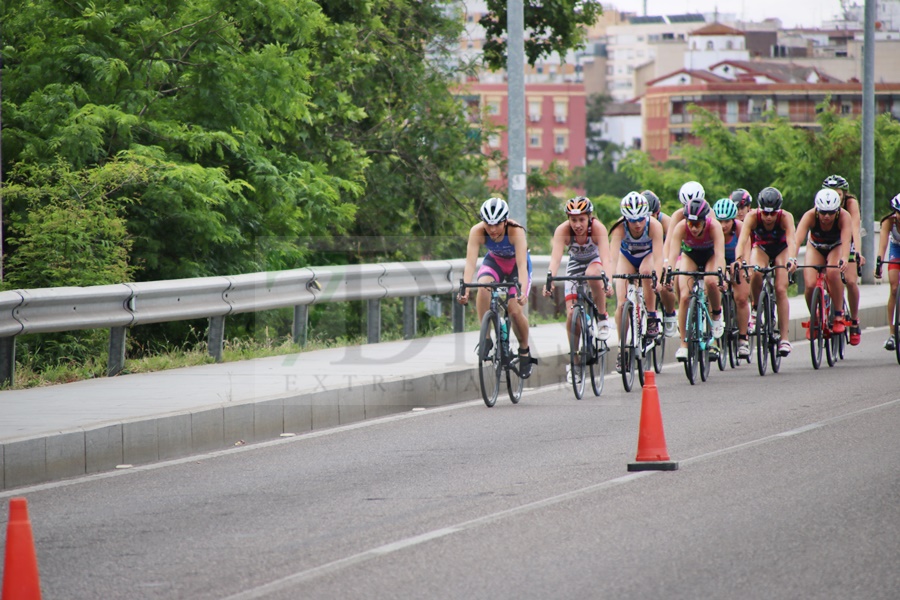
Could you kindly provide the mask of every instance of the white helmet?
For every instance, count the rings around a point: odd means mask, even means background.
[[[679,192],[679,200],[685,207],[691,200],[698,199],[705,199],[705,192],[703,186],[699,183],[695,181],[689,181],[682,185]]]
[[[480,214],[483,221],[490,225],[495,225],[507,219],[509,214],[509,207],[506,201],[500,198],[492,197],[485,201],[482,205],[480,210]]]
[[[649,205],[645,196],[637,192],[632,191],[623,198],[620,205],[621,214],[626,219],[632,221],[640,220],[646,217],[650,214]]]
[[[841,197],[835,189],[823,188],[816,194],[814,203],[816,210],[824,212],[834,212],[840,209],[841,203]]]

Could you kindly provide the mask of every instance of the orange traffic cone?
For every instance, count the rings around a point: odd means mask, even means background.
[[[9,518],[6,541],[6,549],[2,595],[2,600],[40,600],[41,595],[36,554],[30,521],[28,515],[26,498],[17,497],[10,500]]]
[[[642,390],[642,402],[637,456],[636,461],[628,464],[627,471],[662,470],[669,471],[678,469],[678,463],[670,460],[666,447],[657,388],[655,384],[655,372],[649,369],[645,374],[645,383]]]

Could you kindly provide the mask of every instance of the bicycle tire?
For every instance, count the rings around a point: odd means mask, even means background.
[[[634,332],[633,336],[635,351],[635,360],[637,373],[640,387],[643,388],[645,381],[645,372],[650,366],[650,357],[646,350],[645,337],[646,327],[640,327],[640,330]],[[646,306],[643,306],[643,311],[644,319],[635,319],[639,326],[643,325],[642,321],[645,321],[647,317]]]
[[[845,359],[845,350],[849,343],[850,327],[849,329],[849,324],[845,328],[844,333],[840,336],[841,338],[839,342],[838,355],[841,361]],[[846,299],[844,299],[843,306],[844,315],[848,323],[850,318],[849,306]]]
[[[620,340],[619,351],[619,362],[624,389],[629,392],[632,390],[634,378],[634,343],[633,330],[631,326],[633,307],[631,302],[626,300],[621,311],[619,329]]]
[[[519,374],[521,359],[519,356],[514,357],[505,368],[506,376],[507,389],[510,400],[513,404],[518,404],[522,396],[524,388],[524,380]],[[509,331],[512,323],[507,320],[507,330]]]
[[[604,387],[606,371],[606,358],[609,351],[608,344],[604,341],[594,339],[594,355],[589,363],[589,368],[593,393],[596,397],[601,395]]]
[[[757,305],[757,315],[755,336],[756,340],[757,365],[760,376],[765,376],[768,365],[769,343],[769,327],[768,296],[764,287],[758,298]]]
[[[824,341],[826,361],[829,367],[833,367],[836,363],[838,359],[838,337],[842,335],[834,333],[831,328],[834,317],[834,313],[832,300],[826,289],[823,294],[824,305],[823,313],[828,319],[823,326],[825,341]]]
[[[660,328],[660,332],[656,339],[656,342],[652,351],[652,359],[654,371],[658,374],[662,372],[664,363],[666,339],[664,323]],[[656,301],[656,307],[657,315],[661,315],[663,320],[665,316],[665,310],[659,293],[655,293]]]
[[[779,352],[780,334],[776,336],[779,329],[777,314],[777,303],[775,299],[774,293],[771,289],[767,297],[769,308],[769,322],[770,358],[771,368],[773,373],[778,373],[780,369],[781,359],[782,358]]]
[[[499,392],[501,372],[501,347],[498,315],[492,310],[488,310],[484,315],[482,320],[479,339],[479,378],[483,399],[486,406],[490,408],[495,405]],[[492,333],[496,341],[487,356],[483,356],[483,350]]]
[[[895,355],[899,365],[900,363],[900,293],[896,294],[893,312],[892,321],[894,325],[894,331],[893,335],[895,348]]]
[[[585,369],[587,365],[587,354],[588,350],[585,343],[587,325],[583,307],[576,304],[573,308],[569,331],[570,347],[570,372],[572,379],[572,385],[575,396],[579,400],[583,397],[585,384]]]
[[[726,331],[729,356],[729,364],[732,369],[737,367],[740,362],[738,355],[738,351],[739,331],[737,323],[737,318],[736,305],[732,293],[729,292],[727,300],[730,322],[726,326]]]
[[[706,382],[709,376],[711,367],[710,350],[713,338],[711,330],[711,322],[710,315],[706,312],[705,307],[700,307],[701,312],[700,335],[701,341],[699,345],[699,370],[701,381]]]
[[[808,329],[810,345],[810,354],[813,368],[816,370],[820,369],[824,342],[824,333],[823,329],[824,323],[824,302],[822,296],[822,291],[817,285],[812,292],[810,317],[808,325]]]
[[[719,371],[724,371],[729,362],[730,346],[729,340],[730,326],[730,316],[729,311],[731,310],[728,304],[728,292],[726,291],[722,296],[722,311],[721,316],[724,326],[723,334],[716,341],[718,352],[716,361]]]
[[[699,345],[698,341],[699,332],[696,314],[697,308],[697,303],[696,298],[692,298],[689,304],[686,321],[688,349],[687,358],[684,364],[686,375],[691,385],[695,385],[697,378],[699,355]]]

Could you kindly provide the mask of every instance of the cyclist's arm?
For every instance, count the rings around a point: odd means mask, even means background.
[[[608,232],[605,226],[599,219],[596,219],[592,230],[593,242],[597,245],[604,272],[610,271],[612,267],[611,260],[610,244],[608,236]]]
[[[610,235],[609,245],[610,259],[609,267],[607,270],[607,276],[611,276],[617,272],[617,269],[621,246],[622,241],[626,225],[623,223],[616,227],[615,227]]]
[[[859,202],[857,199],[855,202],[847,202],[847,209],[843,209],[849,211],[852,223],[851,235],[852,233],[852,241],[855,247],[856,252],[860,253],[862,248],[861,243],[861,238],[860,234],[861,228],[861,222]]]
[[[886,254],[887,252],[888,242],[890,238],[890,231],[893,225],[892,220],[892,216],[889,216],[881,221],[880,226],[878,258],[879,256],[885,261],[889,260]]]
[[[745,262],[749,263],[750,259],[750,236],[753,229],[756,225],[756,215],[753,213],[749,213],[742,222],[742,225],[735,253],[736,262]]]
[[[551,241],[551,253],[548,271],[552,276],[556,276],[565,248],[570,242],[570,230],[569,222],[565,221],[557,227]]]
[[[815,217],[815,209],[805,212],[798,224],[795,238],[797,249],[806,242],[810,226]]]
[[[665,257],[669,267],[674,269],[677,258],[680,254],[681,244],[684,238],[685,222],[682,220],[674,226],[667,237],[666,242],[668,245],[668,253]]]
[[[850,256],[850,243],[852,239],[852,234],[851,227],[847,224],[852,222],[849,213],[845,209],[841,209],[839,214],[840,222],[842,223],[841,230],[841,256],[844,264],[848,264]]]
[[[475,272],[475,267],[482,242],[486,233],[481,222],[479,222],[470,229],[467,247],[466,261],[463,278],[466,283],[472,283]]]
[[[786,234],[788,249],[788,259],[796,259],[798,254],[798,250],[794,220],[793,215],[789,212],[783,210],[782,215],[783,223]]]
[[[717,221],[713,220],[711,234],[714,246],[714,251],[715,265],[717,269],[725,270],[725,244],[724,233],[719,225]]]
[[[521,297],[527,298],[530,293],[528,282],[528,263],[527,255],[528,251],[525,230],[520,227],[515,227],[509,229],[509,237],[515,248],[519,282],[521,290]]]
[[[670,216],[665,238],[663,249],[664,259],[665,261],[669,260],[669,250],[672,243],[671,239],[674,228],[683,220],[683,208],[677,210]],[[680,247],[680,240],[679,245]]]
[[[664,266],[664,251],[663,232],[662,223],[652,218],[649,223],[650,228],[650,235],[652,243],[652,256],[653,268],[656,272],[658,277],[661,277]]]

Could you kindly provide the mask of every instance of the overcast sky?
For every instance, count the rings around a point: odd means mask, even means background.
[[[819,27],[824,20],[831,20],[840,12],[840,0],[646,0],[647,14],[652,15],[689,13],[693,12],[712,13],[718,7],[719,13],[732,13],[737,15],[738,19],[752,21],[760,21],[766,18],[780,18],[784,27]],[[644,0],[604,0],[604,4],[611,4],[619,10],[643,14]],[[861,6],[865,0],[856,0]]]

